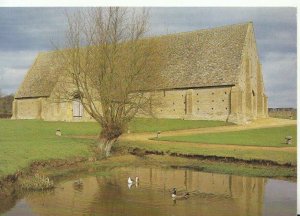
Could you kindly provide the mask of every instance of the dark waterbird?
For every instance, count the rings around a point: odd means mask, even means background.
[[[190,195],[189,192],[183,193],[185,194],[178,195],[177,192],[176,188],[173,188],[172,193],[172,199],[180,200],[183,199],[188,199]]]

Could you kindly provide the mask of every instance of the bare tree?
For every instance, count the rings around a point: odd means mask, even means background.
[[[158,103],[152,95],[155,90],[160,87],[163,82],[161,72],[164,66],[164,45],[154,38],[143,38],[148,29],[148,14],[147,10],[122,8],[114,7],[116,8],[94,8],[89,10],[79,11],[72,15],[67,15],[68,21],[68,29],[66,33],[66,39],[64,49],[57,50],[58,56],[57,61],[63,71],[66,71],[66,77],[61,86],[60,98],[71,100],[75,96],[79,98],[86,112],[100,124],[102,129],[98,140],[101,151],[105,156],[109,156],[112,145],[116,142],[118,138],[127,128],[128,124],[134,117],[138,113],[144,113],[151,114],[154,106]],[[70,81],[69,86],[66,80]]]

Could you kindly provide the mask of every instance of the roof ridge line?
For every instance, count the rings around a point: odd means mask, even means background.
[[[247,21],[249,22],[235,23],[237,24],[224,25],[210,28],[206,28],[195,30],[186,31],[182,32],[177,32],[166,34],[156,35],[152,35],[148,37],[142,38],[144,39],[148,39],[161,37],[170,36],[174,36],[179,35],[192,33],[204,31],[210,31],[225,28],[229,28],[234,26],[238,26],[245,25],[253,24],[253,21]]]

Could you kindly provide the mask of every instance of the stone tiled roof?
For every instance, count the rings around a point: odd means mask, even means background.
[[[54,68],[52,63],[53,59],[52,56],[53,52],[48,52],[46,53],[40,53],[37,57],[34,63],[26,75],[23,82],[16,93],[15,98],[38,97],[49,97],[58,80],[59,71]]]
[[[249,23],[244,24],[240,24],[186,33],[182,33],[173,35],[162,36],[161,39],[166,41],[169,45],[169,57],[165,73],[164,74],[169,82],[166,88],[175,88],[198,87],[228,85],[233,85],[237,83],[238,73],[241,62],[241,57],[243,49],[245,43],[245,39]]]
[[[164,89],[185,88],[213,86],[230,85],[235,85],[237,81],[239,69],[241,62],[241,57],[244,45],[248,27],[251,23],[244,23],[216,28],[189,32],[166,35],[157,37],[160,40],[167,44],[168,50],[168,56],[167,65],[162,75],[169,81],[163,87]],[[15,98],[33,97],[50,96],[51,93],[58,79],[59,71],[55,70],[51,65],[51,56],[53,52],[39,54],[35,62],[27,74],[24,80],[16,94]]]

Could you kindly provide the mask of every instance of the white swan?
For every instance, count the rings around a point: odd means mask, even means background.
[[[133,184],[133,182],[130,176],[128,179],[128,184]]]
[[[138,184],[139,180],[139,178],[137,177],[135,177],[135,181],[132,180],[130,176],[128,179],[128,184],[133,184],[134,183]]]

